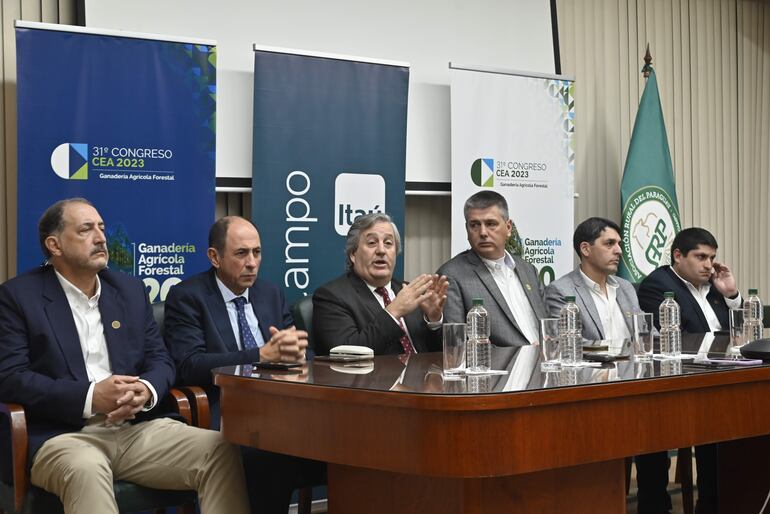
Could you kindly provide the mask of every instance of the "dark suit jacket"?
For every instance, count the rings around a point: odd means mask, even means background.
[[[474,251],[468,250],[460,253],[439,268],[438,274],[447,276],[449,284],[444,312],[444,322],[465,322],[467,313],[472,307],[473,298],[482,298],[489,317],[491,327],[490,340],[494,345],[503,347],[512,346],[521,346],[529,344],[519,327],[502,293],[486,265]],[[515,272],[521,283],[537,320],[547,317],[543,286],[533,265],[518,256],[512,256],[515,263]]]
[[[344,275],[320,287],[313,295],[313,324],[315,351],[317,355],[328,355],[331,348],[340,345],[357,345],[371,347],[376,355],[404,353],[400,340],[403,333],[398,323],[384,310],[363,280],[352,272]],[[418,352],[436,351],[441,349],[439,330],[432,331],[427,326],[423,318],[423,313],[419,308],[404,317],[412,343]],[[392,278],[391,286],[396,295],[404,285],[399,281]]]
[[[89,385],[85,364],[73,315],[63,290],[51,265],[30,271],[0,285],[0,401],[20,403],[25,407],[30,441],[30,459],[46,440],[59,434],[81,430],[84,424],[82,414]],[[138,280],[122,273],[104,270],[99,273],[101,284],[99,306],[113,374],[138,376],[152,384],[160,400],[165,397],[175,378],[173,363],[164,345],[151,311],[143,284]],[[157,407],[148,412],[138,414],[136,422],[165,414]]]
[[[639,306],[646,312],[653,313],[655,325],[660,328],[658,308],[663,301],[663,294],[668,291],[673,291],[675,295],[675,300],[680,306],[681,331],[688,333],[703,333],[711,331],[708,323],[699,305],[684,283],[676,275],[669,265],[665,265],[656,269],[641,282],[638,291]],[[706,297],[724,329],[728,330],[728,308],[723,296],[713,286]]]
[[[216,282],[215,269],[211,269],[189,278],[171,288],[165,303],[165,339],[178,370],[178,383],[186,385],[197,385],[205,387],[213,410],[218,406],[218,392],[212,382],[211,368],[250,363],[259,361],[259,349],[239,350],[224,300]],[[283,293],[278,287],[258,278],[249,290],[249,303],[257,318],[264,341],[270,340],[269,326],[284,329],[294,324]],[[212,420],[218,420],[218,415],[212,411]]]

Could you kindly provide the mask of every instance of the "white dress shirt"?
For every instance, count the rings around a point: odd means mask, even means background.
[[[235,295],[215,274],[215,279],[225,303],[230,322],[236,341],[239,350],[243,350],[239,326],[237,316],[237,309],[233,300],[240,296],[246,298],[246,303],[244,306],[244,311],[247,323],[258,346],[260,349],[265,343],[264,338],[259,327],[259,323],[254,312],[249,303],[249,289],[247,288],[242,295]]]
[[[693,296],[698,304],[708,323],[710,331],[714,331],[725,330],[730,327],[722,327],[722,326],[707,298],[711,288],[711,283],[709,282],[697,288],[688,281],[683,278],[675,271],[672,265],[671,269],[678,278],[684,283],[688,290]],[[742,304],[742,299],[740,294],[734,299],[724,297],[726,303],[728,308],[740,308]]]
[[[56,271],[56,276],[63,289],[72,313],[85,363],[88,379],[90,383],[83,409],[83,418],[87,419],[96,414],[92,409],[93,395],[95,384],[113,375],[109,358],[109,354],[98,304],[101,292],[101,284],[97,274],[96,279],[96,290],[94,296],[90,298]],[[157,394],[153,386],[148,381],[140,379],[148,388],[152,397],[150,404],[142,410],[148,411],[157,404]]]
[[[591,292],[591,296],[600,318],[605,339],[614,340],[622,340],[631,337],[624,315],[617,301],[617,294],[619,289],[619,285],[613,276],[608,276],[606,280],[606,295],[602,291],[600,285],[590,278],[580,269],[580,273],[586,285]]]
[[[539,340],[538,318],[535,314],[519,278],[515,272],[515,262],[507,251],[502,258],[495,260],[482,259],[492,275],[513,315],[514,319],[527,340],[531,343]]]

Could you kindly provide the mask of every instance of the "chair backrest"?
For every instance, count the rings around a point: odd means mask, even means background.
[[[299,298],[292,306],[291,310],[295,325],[298,329],[305,330],[308,334],[308,347],[313,350],[312,317],[313,319],[313,305],[311,296]]]
[[[764,305],[763,308],[763,324],[764,328],[770,328],[770,305]]]
[[[164,335],[164,316],[165,306],[164,302],[158,302],[151,305],[154,318],[162,337]]]

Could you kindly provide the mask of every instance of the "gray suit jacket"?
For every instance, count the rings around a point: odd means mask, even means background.
[[[444,322],[465,322],[467,313],[472,307],[472,299],[481,297],[489,314],[491,327],[490,341],[497,346],[521,346],[529,344],[518,326],[504,297],[486,265],[472,250],[466,250],[441,266],[437,273],[448,276],[449,284],[444,311]],[[534,266],[518,256],[513,256],[516,274],[521,282],[535,316],[539,319],[547,316],[543,295],[543,287]]]
[[[571,272],[548,285],[545,291],[545,298],[549,313],[553,317],[558,317],[561,307],[565,304],[565,296],[575,296],[577,305],[580,310],[582,323],[583,337],[589,340],[604,340],[604,331],[603,326],[590,291],[585,282],[578,268]],[[639,305],[634,287],[630,282],[615,275],[615,279],[619,285],[616,300],[622,311],[630,334],[633,334],[633,314],[642,312]]]

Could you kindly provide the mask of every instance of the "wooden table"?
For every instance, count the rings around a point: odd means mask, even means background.
[[[713,371],[684,365],[682,375],[664,376],[671,369],[628,362],[602,369],[571,370],[553,374],[540,373],[535,348],[495,353],[495,366],[513,370],[515,381],[505,376],[445,383],[436,372],[441,354],[414,355],[405,367],[398,356],[375,357],[373,370],[363,375],[334,370],[328,362],[311,362],[299,373],[258,371],[258,376],[244,377],[238,367],[215,369],[215,382],[221,389],[222,432],[233,443],[329,462],[329,513],[494,513],[501,512],[606,513],[625,512],[624,457],[715,441],[726,441],[770,434],[770,366]],[[720,490],[720,500],[731,507],[724,512],[758,512],[767,491],[770,461],[764,460],[761,472],[742,467],[723,479],[736,478],[742,489]],[[728,444],[720,455],[724,462],[734,462],[748,448],[769,446],[738,440],[732,453]],[[760,483],[753,491],[745,481],[752,478]],[[520,390],[502,393],[513,386]]]

